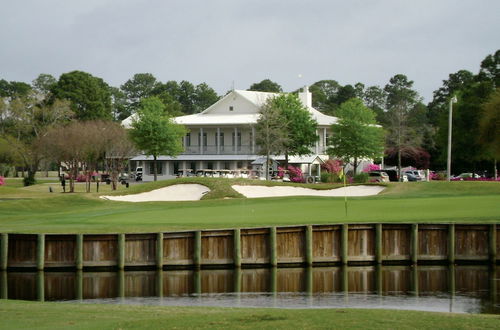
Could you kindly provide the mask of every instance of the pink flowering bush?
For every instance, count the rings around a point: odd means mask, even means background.
[[[343,162],[340,160],[334,159],[330,159],[325,162],[325,163],[321,165],[322,169],[326,170],[327,174],[322,175],[322,182],[334,182],[338,181],[343,168]]]
[[[366,172],[377,171],[381,169],[380,166],[381,165],[375,164],[370,164],[366,166],[363,170],[363,172]]]
[[[4,185],[5,183],[5,178],[2,176],[0,176],[0,186]]]
[[[291,182],[295,182],[297,183],[304,182],[304,177],[303,173],[300,168],[296,167],[290,165],[289,167],[288,165],[288,169],[290,180]]]

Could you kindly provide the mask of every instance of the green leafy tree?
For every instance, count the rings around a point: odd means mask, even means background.
[[[51,90],[57,83],[57,79],[52,76],[53,75],[48,74],[44,74],[42,73],[36,78],[32,81],[32,85],[34,90],[39,94],[44,97],[48,96]]]
[[[277,155],[283,152],[287,143],[289,142],[287,123],[283,118],[280,109],[275,106],[274,99],[269,98],[260,110],[260,116],[255,126],[256,134],[256,143],[260,148],[258,152],[266,157],[266,167],[265,165],[266,180],[269,180],[269,175],[268,164],[270,164],[271,159],[271,155]]]
[[[377,158],[381,156],[384,150],[383,129],[376,125],[375,113],[364,105],[360,99],[354,98],[340,105],[337,114],[339,119],[337,123],[332,126],[332,135],[329,146],[327,151],[330,156],[342,159],[346,163],[351,163],[354,169],[355,174],[360,160],[364,158]]]
[[[161,100],[156,97],[151,97],[143,99],[137,112],[137,117],[132,123],[132,128],[130,131],[131,138],[139,150],[141,150],[146,154],[153,156],[154,168],[154,181],[157,181],[157,159],[159,155],[175,156],[183,151],[182,139],[186,132],[185,126],[176,124],[165,113],[165,107]]]
[[[61,75],[57,83],[52,89],[53,98],[65,99],[71,101],[71,107],[75,114],[77,120],[87,120],[102,119],[107,120],[112,119],[112,111],[111,94],[108,85],[100,78],[95,77],[88,73],[80,71],[73,71]]]
[[[479,124],[479,141],[486,149],[494,161],[494,176],[497,177],[497,160],[500,159],[500,88],[497,88],[495,92],[489,98],[488,102],[484,103],[482,107],[483,112],[482,113]]]
[[[126,102],[126,113],[121,117],[125,116],[125,118],[132,114],[136,112],[139,106],[142,99],[148,97],[155,95],[154,92],[159,85],[160,84],[154,76],[150,73],[138,73],[122,85],[121,84],[120,89],[125,96]]]
[[[326,114],[333,114],[336,107],[335,100],[341,86],[337,81],[333,80],[322,80],[315,83],[309,87],[309,89],[312,95],[312,106],[316,109]]]
[[[0,82],[0,97],[11,99],[16,98],[26,97],[32,92],[32,88],[29,84],[22,82],[12,81],[8,82],[8,81],[2,79]]]
[[[281,114],[282,119],[286,123],[288,139],[284,146],[283,152],[285,156],[285,168],[288,168],[288,157],[291,156],[297,155],[301,156],[311,154],[311,148],[315,146],[316,141],[318,140],[317,132],[317,123],[313,118],[311,114],[304,106],[296,94],[289,94],[281,94],[271,100],[272,106],[278,109]]]
[[[200,112],[204,110],[219,100],[219,97],[215,91],[205,83],[201,83],[196,86],[195,91],[194,107],[196,112]]]
[[[274,82],[269,79],[265,79],[260,82],[252,84],[249,88],[248,91],[257,91],[266,92],[279,93],[283,92],[282,88],[278,83]]]

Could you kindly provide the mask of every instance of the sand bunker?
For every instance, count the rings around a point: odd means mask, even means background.
[[[198,184],[178,184],[138,194],[118,196],[101,196],[101,198],[115,201],[138,202],[165,201],[189,201],[200,200],[203,195],[211,190],[205,186]]]
[[[335,197],[344,197],[342,196],[354,197],[369,196],[376,195],[385,189],[384,187],[380,186],[367,186],[369,185],[352,186],[326,190],[320,190],[298,187],[275,186],[274,187],[247,185],[233,185],[232,188],[246,197],[249,198],[277,197],[290,196],[312,196]]]

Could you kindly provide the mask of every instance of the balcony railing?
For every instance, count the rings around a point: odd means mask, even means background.
[[[200,147],[196,145],[192,146],[185,147],[185,150],[183,154],[201,154],[214,155],[219,154],[224,155],[247,154],[254,154],[258,152],[259,148],[258,146],[254,146],[254,152],[252,152],[252,145],[241,145],[237,146],[229,145],[221,146],[218,148],[214,145],[209,145]]]

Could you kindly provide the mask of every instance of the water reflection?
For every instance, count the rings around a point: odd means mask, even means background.
[[[498,267],[478,266],[420,266],[416,267],[398,266],[343,267],[288,268],[211,270],[134,271],[106,272],[0,272],[0,298],[46,301],[75,301],[107,303],[178,305],[269,307],[300,308],[350,307],[403,309],[481,313],[500,313],[498,301]]]

